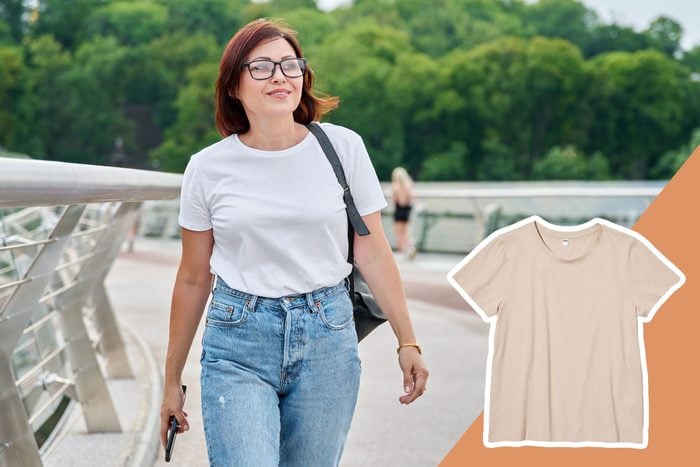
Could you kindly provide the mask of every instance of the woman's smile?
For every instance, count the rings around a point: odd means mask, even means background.
[[[290,96],[291,95],[291,91],[286,89],[275,89],[275,90],[268,92],[267,95],[274,98],[280,99],[284,99]]]

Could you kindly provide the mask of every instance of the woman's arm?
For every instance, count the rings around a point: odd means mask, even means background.
[[[354,243],[355,262],[373,294],[377,303],[387,316],[392,329],[398,340],[398,344],[415,343],[416,339],[406,302],[400,275],[389,244],[384,233],[381,218],[381,212],[376,212],[362,217],[368,229],[371,233],[365,236],[355,234]],[[400,397],[400,402],[408,404],[424,393],[428,372],[423,362],[420,354],[415,347],[405,347],[400,350],[399,360],[404,376],[404,387],[408,393]]]
[[[180,432],[185,431],[189,428],[183,411],[184,399],[181,388],[183,369],[211,289],[210,259],[213,247],[213,230],[198,232],[182,228],[182,255],[176,278],[172,297],[168,346],[165,367],[165,376],[163,402],[161,409],[161,438],[164,446],[167,434],[169,417],[174,414],[182,427]]]

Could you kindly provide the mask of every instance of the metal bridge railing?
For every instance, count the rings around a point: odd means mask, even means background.
[[[40,466],[53,441],[52,428],[69,400],[80,404],[88,432],[122,431],[104,379],[132,376],[115,316],[105,291],[104,280],[143,204],[149,207],[147,216],[142,219],[141,230],[171,238],[180,232],[176,221],[181,175],[126,169],[44,161],[0,158],[0,466]],[[566,183],[515,183],[510,185],[489,183],[419,184],[416,189],[416,215],[414,225],[419,233],[418,247],[439,251],[466,251],[471,236],[474,243],[502,224],[535,212],[570,219],[602,214],[630,224],[662,189],[664,181],[648,183],[586,183],[576,186]]]
[[[88,432],[120,432],[121,428],[105,381],[107,377],[133,377],[126,355],[114,313],[105,290],[104,280],[144,201],[172,199],[179,195],[181,175],[137,170],[44,161],[0,158],[0,466],[41,466],[46,439],[51,439],[52,422],[70,400],[80,403]]]
[[[552,222],[568,225],[582,223],[594,217],[601,217],[630,228],[637,219],[663,188],[667,180],[652,181],[575,181],[502,182],[418,183],[415,190],[415,206],[412,225],[413,238],[419,251],[466,253],[493,231],[534,214],[542,215]],[[391,196],[390,189],[385,189],[385,196]]]

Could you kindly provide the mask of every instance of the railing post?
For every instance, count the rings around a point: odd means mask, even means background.
[[[0,413],[2,413],[2,422],[0,426],[0,466],[5,467],[19,466],[34,467],[39,467],[43,465],[39,453],[35,438],[28,420],[27,415],[21,400],[14,384],[6,384],[14,381],[13,373],[8,355],[4,354],[0,356],[0,397]],[[4,339],[2,331],[2,327],[0,322],[0,339]]]
[[[94,262],[102,264],[92,291],[92,300],[95,306],[95,318],[98,328],[102,330],[102,338],[99,345],[100,350],[107,360],[106,370],[108,377],[117,378],[133,378],[134,376],[128,361],[116,318],[104,285],[104,281],[122,246],[134,221],[138,218],[141,203],[122,203],[111,221],[116,225],[111,231],[105,234],[105,244],[111,246],[110,250],[106,251],[100,259],[96,258]]]
[[[105,289],[104,283],[101,280],[94,288],[92,296],[95,306],[95,318],[99,327],[103,332],[99,345],[100,352],[106,357],[106,373],[108,378],[133,378],[134,375],[128,360],[121,335],[118,328],[118,324],[112,307]]]
[[[89,432],[121,432],[121,427],[103,375],[83,319],[83,301],[86,297],[80,291],[88,291],[81,287],[75,287],[62,295],[57,307],[60,311],[60,320],[62,332],[72,341],[65,351],[73,371],[74,388],[76,400],[81,403],[84,418]]]
[[[105,231],[97,241],[93,256],[83,263],[75,279],[77,284],[58,297],[56,306],[61,310],[62,326],[65,335],[74,340],[66,350],[74,370],[76,399],[81,403],[88,432],[121,432],[119,420],[93,347],[83,317],[83,305],[90,296],[95,306],[95,319],[101,332],[99,343],[111,361],[111,371],[122,376],[133,377],[118,330],[116,320],[104,290],[103,281],[118,253],[139,208],[141,203],[121,203],[111,220],[112,228]]]

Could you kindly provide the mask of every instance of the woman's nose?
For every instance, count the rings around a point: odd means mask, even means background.
[[[281,64],[274,64],[273,67],[273,74],[270,79],[274,82],[278,82],[286,80],[285,79],[284,75],[281,68]]]

